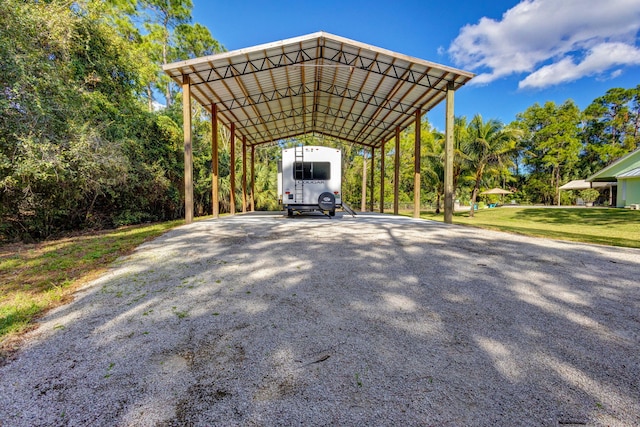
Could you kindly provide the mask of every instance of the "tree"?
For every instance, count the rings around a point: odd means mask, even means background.
[[[172,43],[172,34],[174,29],[179,25],[188,23],[191,19],[191,10],[193,5],[191,0],[140,0],[146,13],[146,21],[145,26],[148,32],[146,37],[147,41],[150,45],[156,47],[151,51],[159,65],[164,65],[169,62]],[[163,74],[159,75],[158,80],[161,86],[164,86],[164,93],[167,105],[168,107],[172,102],[172,95],[171,82],[169,78]],[[160,72],[160,66],[157,71]]]
[[[463,116],[454,118],[454,148],[453,171],[453,187],[457,197],[459,197],[459,193],[464,190],[461,186],[461,181],[463,181],[463,175],[468,172],[465,169],[465,162],[468,157],[461,148],[469,138],[469,129],[466,117]],[[432,128],[431,132],[433,136],[435,145],[429,149],[427,161],[428,169],[427,176],[435,177],[437,173],[437,185],[440,190],[436,195],[436,210],[439,214],[440,201],[444,193],[444,169],[445,155],[444,151],[445,135]]]
[[[175,47],[172,56],[176,59],[183,59],[199,57],[211,55],[225,51],[225,49],[217,40],[213,38],[208,28],[198,23],[192,25],[186,24],[181,24],[176,27],[174,35],[175,41]]]
[[[424,166],[424,179],[426,191],[435,194],[436,214],[440,213],[441,202],[444,192],[444,139],[434,137],[427,140],[424,144],[426,151]]]
[[[510,156],[515,146],[515,136],[517,132],[514,128],[505,128],[501,122],[494,119],[484,122],[480,115],[476,115],[469,124],[468,129],[468,139],[462,141],[461,147],[466,156],[465,162],[468,169],[472,174],[473,190],[472,188],[470,217],[473,217],[475,203],[484,174],[489,170],[502,167],[505,163],[510,161]]]
[[[583,135],[586,145],[583,166],[589,173],[593,173],[633,150],[640,147],[640,85],[633,89],[613,88],[608,90],[604,96],[595,99],[584,111],[585,123]]]
[[[77,0],[74,2],[76,12],[86,17],[91,21],[105,23],[116,30],[125,40],[131,41],[135,41],[139,33],[134,21],[138,14],[137,8],[138,4],[138,0]]]
[[[525,164],[530,167],[530,175],[539,175],[539,179],[531,182],[547,182],[553,190],[553,196],[546,200],[553,203],[559,202],[559,188],[562,184],[575,176],[575,167],[582,149],[582,144],[579,137],[580,131],[581,113],[573,101],[569,100],[558,107],[554,102],[548,102],[542,107],[536,104],[528,108],[524,113],[518,114],[515,125],[522,130],[525,137],[522,141],[522,149],[526,150]],[[546,189],[538,188],[538,194],[546,199],[549,193]]]
[[[67,1],[33,2],[8,0],[0,4],[0,62],[6,73],[0,73],[0,234],[15,238],[42,238],[63,230],[126,224],[143,220],[172,218],[180,212],[179,194],[176,189],[182,174],[178,154],[180,135],[175,121],[164,114],[151,114],[145,111],[139,99],[140,81],[134,53],[128,42],[107,19],[96,19],[90,10],[68,7]]]

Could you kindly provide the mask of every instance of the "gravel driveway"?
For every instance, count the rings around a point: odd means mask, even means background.
[[[538,239],[388,215],[365,214],[353,217],[339,213],[334,219],[316,215],[288,219],[279,214],[251,214],[199,222],[173,230],[139,248],[134,254],[117,262],[107,274],[80,290],[73,302],[49,313],[29,337],[17,359],[0,369],[0,426],[270,426],[275,425],[388,426],[411,425],[462,426],[640,425],[640,250]]]

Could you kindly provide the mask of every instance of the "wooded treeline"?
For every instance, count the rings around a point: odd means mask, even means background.
[[[181,93],[161,70],[161,64],[225,51],[206,27],[191,21],[192,0],[3,0],[0,4],[0,239],[40,239],[64,231],[180,218],[184,215]],[[456,196],[462,203],[472,201],[484,189],[496,186],[517,189],[511,198],[523,203],[557,203],[558,187],[572,179],[584,178],[640,145],[640,85],[634,88],[613,88],[582,111],[570,100],[562,104],[533,105],[508,124],[480,116],[456,118],[455,134],[456,151],[454,177]],[[314,135],[255,149],[255,209],[277,209],[276,164],[282,146],[302,143],[341,146],[344,154],[343,199],[354,207],[360,205],[364,151],[359,147]],[[211,128],[209,114],[194,104],[194,195],[196,215],[211,213]],[[443,136],[424,118],[421,131],[422,203],[438,205],[443,192]],[[414,130],[410,128],[401,133],[400,203],[413,199]],[[230,148],[228,130],[220,126],[221,143],[219,158],[221,212],[229,211]],[[393,202],[393,140],[386,143],[385,202]],[[380,179],[377,165],[373,191],[378,204]],[[167,108],[157,109],[156,94],[163,100]],[[239,155],[234,166],[240,180],[241,160]],[[562,192],[563,203],[570,203],[571,193]],[[377,150],[373,161],[379,163],[381,150]]]

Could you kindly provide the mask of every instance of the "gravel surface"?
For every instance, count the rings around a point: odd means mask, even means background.
[[[108,273],[77,292],[74,302],[50,312],[27,340],[17,359],[0,369],[0,426],[261,426],[284,425],[394,426],[405,425],[472,426],[640,425],[640,250],[539,239],[408,218],[369,214],[353,217],[339,213],[334,219],[313,215],[289,219],[280,214],[251,214],[199,222],[173,230],[139,248],[134,254],[117,262]]]

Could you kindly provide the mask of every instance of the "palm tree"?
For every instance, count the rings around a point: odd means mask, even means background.
[[[429,188],[436,194],[436,213],[440,213],[441,200],[444,195],[444,174],[445,152],[444,148],[445,140],[445,134],[433,130],[433,139],[425,141],[426,151],[426,162],[427,166],[425,175],[425,179]],[[467,156],[461,151],[461,143],[467,138],[468,128],[466,117],[456,117],[454,123],[454,138],[455,144],[454,148],[453,171],[453,184],[454,192],[456,192],[458,187],[458,183],[462,175],[465,160]]]
[[[494,119],[484,122],[481,115],[476,115],[469,124],[467,136],[461,143],[461,148],[466,156],[465,162],[467,169],[471,174],[473,186],[471,201],[470,217],[473,217],[475,204],[483,176],[489,169],[502,168],[511,161],[511,155],[515,147],[518,130],[505,126],[498,120]]]

